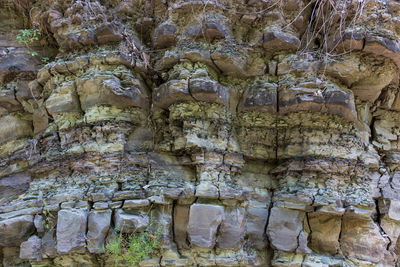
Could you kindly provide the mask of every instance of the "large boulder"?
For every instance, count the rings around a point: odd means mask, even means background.
[[[217,247],[223,249],[235,248],[240,245],[244,235],[245,225],[245,213],[243,208],[225,208],[224,221],[221,223],[217,240]]]
[[[33,224],[34,216],[30,215],[17,216],[19,217],[11,218],[6,220],[0,221],[0,246],[19,246],[21,243],[29,238],[31,234],[33,234],[35,230],[34,223]]]
[[[270,219],[267,228],[267,234],[271,243],[271,246],[276,249],[290,252],[295,250],[298,246],[298,237],[303,228],[304,212],[297,210],[291,210],[278,207],[274,206],[271,210]]]
[[[385,258],[385,253],[389,240],[383,237],[381,233],[378,225],[373,222],[371,218],[362,218],[345,214],[343,218],[341,236],[340,242],[342,251],[345,256],[358,258],[359,259],[377,263],[379,262],[383,262]]]
[[[104,253],[104,242],[110,227],[112,210],[93,210],[89,213],[88,220],[87,245],[88,249],[90,253]]]
[[[57,229],[57,252],[61,254],[72,253],[85,253],[86,249],[85,237],[87,225],[87,212],[84,210],[72,209],[67,210],[61,210],[58,212]]]
[[[41,261],[42,259],[42,244],[41,239],[37,236],[35,235],[31,237],[26,241],[22,243],[21,244],[20,249],[20,253],[19,257],[22,259],[31,260]]]
[[[189,216],[189,220],[187,229],[188,235],[189,240],[192,246],[202,248],[213,248],[215,244],[216,240],[216,236],[217,230],[222,221],[224,217],[224,208],[221,206],[205,204],[193,204],[190,208]]]

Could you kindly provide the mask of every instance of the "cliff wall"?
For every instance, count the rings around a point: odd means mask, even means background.
[[[161,227],[160,250],[141,261],[140,266],[268,266],[285,267],[348,266],[397,266],[400,249],[400,115],[399,75],[400,57],[400,2],[371,0],[202,0],[88,0],[82,1],[60,0],[0,0],[0,256],[3,266],[113,266],[113,259],[103,248],[113,237],[115,227],[126,234],[144,231],[153,221]],[[16,41],[21,29],[38,29],[42,35],[27,46]],[[131,266],[121,261],[120,266]]]

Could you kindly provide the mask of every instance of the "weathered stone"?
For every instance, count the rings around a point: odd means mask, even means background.
[[[381,262],[384,260],[386,248],[389,241],[382,236],[377,225],[370,219],[362,219],[345,214],[343,218],[341,236],[340,242],[341,246],[340,247],[344,255],[357,258],[363,260],[374,262]]]
[[[23,265],[25,260],[20,259],[19,256],[19,247],[3,247],[2,250],[2,266],[5,267],[13,267]]]
[[[228,249],[235,248],[240,245],[240,243],[244,236],[245,224],[245,213],[243,208],[225,208],[224,219],[220,226],[217,241],[217,247],[223,249]]]
[[[103,44],[111,42],[117,42],[122,40],[122,36],[118,31],[115,26],[108,24],[106,24],[96,29],[96,33],[95,34],[97,41],[99,44]]]
[[[246,227],[246,237],[251,241],[251,245],[257,249],[262,249],[266,247],[266,241],[264,235],[264,231],[267,223],[269,212],[268,208],[247,208],[247,215],[245,227]]]
[[[110,227],[112,210],[105,210],[103,211],[90,211],[88,217],[88,226],[87,239],[86,237],[87,243],[87,247],[90,253],[104,253],[104,242]]]
[[[328,253],[334,255],[338,252],[339,246],[339,237],[341,229],[341,217],[338,216],[322,214],[318,212],[314,213],[308,213],[308,220],[310,227],[311,236],[311,240],[309,245],[311,249],[316,252],[321,253]]]
[[[34,224],[37,232],[39,233],[43,233],[45,230],[44,224],[43,223],[43,219],[42,215],[35,215],[34,220]]]
[[[187,205],[176,205],[174,208],[174,212],[173,216],[174,226],[173,232],[174,230],[175,242],[176,242],[179,249],[185,248],[184,249],[190,248],[189,247],[187,241],[187,226],[189,218],[189,206]]]
[[[18,246],[24,241],[28,239],[31,234],[36,230],[33,223],[33,219],[34,219],[32,215],[25,215],[17,217],[0,221],[0,246]]]
[[[302,225],[304,213],[300,211],[294,210],[283,209],[279,207],[273,207],[271,210],[270,219],[267,228],[267,234],[273,248],[281,250],[290,252],[295,250],[298,246],[297,239],[302,229]]]
[[[290,50],[295,51],[299,48],[300,44],[300,40],[295,36],[292,35],[288,33],[284,33],[279,31],[270,31],[272,32],[267,32],[263,34],[263,39],[262,43],[265,50],[269,52],[275,52],[285,50]]]
[[[196,187],[196,192],[195,196],[197,197],[204,198],[218,198],[219,195],[219,191],[217,187],[212,183],[208,181],[203,181],[197,186]]]
[[[400,201],[398,200],[391,200],[390,203],[388,214],[389,218],[393,220],[400,221]]]
[[[175,44],[176,42],[176,38],[175,34],[177,30],[176,25],[172,24],[166,22],[166,23],[161,24],[155,29],[153,39],[154,46],[158,48],[162,48],[169,47]]]
[[[211,58],[214,63],[218,68],[220,70],[226,75],[236,77],[245,77],[248,75],[245,71],[246,65],[246,61],[245,57],[241,54],[237,53],[233,53],[229,51],[215,51],[211,53]]]
[[[147,215],[143,214],[136,215],[127,213],[120,209],[116,210],[113,218],[115,227],[123,233],[128,233],[139,232],[144,231],[149,224],[149,218]]]
[[[145,207],[150,205],[150,202],[146,199],[140,199],[136,200],[126,200],[124,203],[123,208],[126,209],[136,209]]]
[[[189,220],[187,228],[188,238],[192,246],[202,248],[213,248],[215,244],[216,240],[216,236],[218,227],[222,221],[224,217],[224,209],[222,206],[203,204],[193,204],[190,208],[189,216]]]
[[[229,105],[229,95],[226,87],[221,86],[220,84],[214,81],[198,78],[194,79],[190,79],[189,86],[189,90],[193,98],[198,101],[202,101],[214,103],[218,103],[224,105]]]
[[[311,83],[299,84],[297,87],[280,87],[279,92],[279,113],[285,114],[290,112],[307,111],[328,113],[334,115],[338,115],[349,121],[354,121],[356,117],[356,112],[355,108],[354,97],[351,91],[334,86],[330,86],[322,91],[318,89],[318,85]]]
[[[0,178],[0,205],[4,204],[4,203],[16,198],[27,190],[31,181],[31,177],[29,175],[22,173],[18,174],[16,174]]]
[[[86,251],[85,244],[85,237],[87,226],[87,212],[83,210],[71,209],[67,210],[61,210],[58,212],[57,229],[57,253],[63,254],[70,253],[83,253]]]
[[[153,96],[153,103],[157,106],[164,108],[168,108],[172,104],[177,102],[186,101],[192,101],[194,100],[190,94],[187,80],[172,80],[163,84],[159,87],[155,89]]]
[[[329,49],[333,49],[337,51],[345,52],[349,52],[355,50],[362,50],[363,47],[364,37],[363,35],[358,33],[352,32],[345,32],[343,35],[330,45],[332,47]]]
[[[76,93],[74,84],[70,84],[60,88],[57,88],[57,92],[51,94],[49,98],[47,99],[45,104],[47,109],[50,114],[54,116],[55,114],[67,112],[80,112],[80,105],[78,97]]]
[[[9,114],[0,118],[0,144],[8,141],[15,138],[23,137],[27,137],[31,136],[33,131],[31,122],[25,119],[21,118],[22,117],[14,114]]]
[[[254,85],[248,88],[243,95],[241,102],[239,107],[241,111],[251,111],[255,110],[263,112],[277,112],[277,85],[270,83],[264,83],[259,85]]]
[[[42,259],[42,248],[41,250],[42,243],[41,239],[37,236],[35,235],[30,237],[27,241],[21,243],[20,249],[20,253],[19,257],[22,259],[31,260],[41,261]]]
[[[42,238],[42,256],[45,258],[54,258],[57,254],[57,245],[55,237],[55,232],[57,232],[53,229],[50,229],[50,230],[46,232]]]
[[[389,58],[394,61],[394,62],[399,68],[400,64],[400,43],[396,40],[389,39],[384,37],[376,36],[368,36],[365,41],[365,45],[363,51],[370,53],[372,53]]]
[[[15,96],[15,92],[12,90],[0,90],[0,107],[4,108],[5,109],[9,112],[14,112],[22,109],[22,107],[20,103],[17,100]]]
[[[91,79],[85,78],[77,79],[76,82],[77,92],[79,96],[81,109],[85,110],[96,105],[106,104],[121,108],[132,107],[132,106],[144,108],[147,108],[147,94],[143,91],[141,82],[133,78],[130,82],[135,84],[128,87],[123,86],[120,79],[113,75],[98,75]]]

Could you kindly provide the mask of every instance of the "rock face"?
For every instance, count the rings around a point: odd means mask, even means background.
[[[75,253],[85,252],[85,238],[87,223],[87,213],[82,210],[61,210],[58,212],[57,229],[57,252],[61,254],[64,253]]]
[[[398,1],[239,0],[235,1],[131,0],[36,0],[0,0],[0,263],[4,266],[113,266],[113,260],[105,248],[119,233],[128,240],[130,236],[157,230],[159,249],[145,255],[139,266],[269,266],[282,267],[349,266],[400,266],[400,107],[399,81],[400,53],[400,5]],[[31,39],[28,46],[16,41],[21,29],[40,30],[39,40]]]

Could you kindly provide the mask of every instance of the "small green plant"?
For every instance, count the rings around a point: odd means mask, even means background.
[[[50,59],[47,57],[42,57],[41,61],[45,64],[47,64],[48,63]]]
[[[39,54],[37,53],[32,51],[31,46],[32,43],[38,40],[41,33],[38,29],[24,29],[20,30],[16,37],[19,43],[23,43],[26,47],[28,49],[28,53],[32,56],[36,56]]]
[[[162,227],[159,223],[154,231],[154,223],[152,219],[150,219],[150,224],[147,226],[145,231],[139,233],[135,232],[130,234],[125,235],[118,231],[118,228],[114,229],[114,233],[118,233],[116,238],[112,240],[106,245],[105,249],[106,253],[112,256],[114,260],[114,267],[119,266],[119,262],[123,260],[136,267],[146,256],[152,256],[156,250],[161,248],[161,243]]]
[[[46,230],[50,230],[51,226],[51,218],[53,218],[53,216],[50,211],[48,207],[47,203],[44,199],[42,200],[43,204],[43,208],[44,222],[44,226]]]

